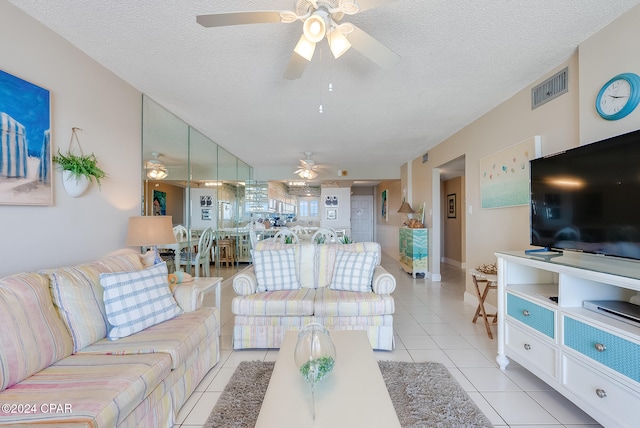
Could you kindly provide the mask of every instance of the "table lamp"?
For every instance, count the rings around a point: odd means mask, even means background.
[[[411,207],[409,203],[405,201],[404,203],[403,201],[398,211],[398,213],[403,213],[407,214],[407,219],[409,219],[409,214],[415,213],[415,212]]]
[[[135,216],[129,218],[126,246],[152,246],[155,253],[154,265],[162,262],[156,246],[166,244],[175,243],[176,239],[173,233],[172,220],[172,216]]]

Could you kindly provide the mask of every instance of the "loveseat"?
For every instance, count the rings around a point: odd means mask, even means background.
[[[257,243],[252,253],[253,265],[234,276],[233,287],[236,294],[232,301],[232,312],[234,316],[233,349],[254,348],[279,348],[287,330],[299,330],[310,322],[322,323],[328,330],[366,330],[373,349],[392,350],[394,346],[393,327],[394,299],[391,294],[396,286],[396,278],[380,266],[381,250],[378,243],[372,242],[345,244],[318,244],[307,242],[287,244],[266,240]]]
[[[219,360],[219,327],[215,308],[202,308],[203,293],[197,286],[186,283],[169,285],[166,264],[145,266],[143,257],[133,251],[123,251],[91,263],[42,271],[17,274],[0,279],[0,425],[36,426],[129,427],[172,427],[180,408],[206,374]]]

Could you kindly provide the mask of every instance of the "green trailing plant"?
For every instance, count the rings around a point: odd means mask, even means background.
[[[102,179],[107,177],[106,173],[97,165],[98,160],[94,154],[78,156],[70,152],[62,154],[58,148],[58,153],[52,159],[54,163],[58,164],[62,170],[70,171],[72,175],[77,178],[83,176],[87,177],[91,182],[95,181],[100,187]]]

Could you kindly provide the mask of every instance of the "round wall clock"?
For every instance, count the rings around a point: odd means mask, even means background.
[[[618,120],[625,117],[633,111],[640,102],[640,76],[634,73],[623,73],[614,77],[602,86],[597,96],[595,106],[598,113],[601,117],[607,120]]]

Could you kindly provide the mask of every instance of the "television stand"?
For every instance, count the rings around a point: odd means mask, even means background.
[[[498,262],[498,354],[496,359],[501,369],[506,371],[510,358],[551,386],[604,426],[626,427],[637,426],[640,397],[640,326],[627,323],[584,308],[584,300],[618,300],[628,302],[640,291],[640,270],[637,262],[570,252],[547,259],[523,252],[495,252]]]

